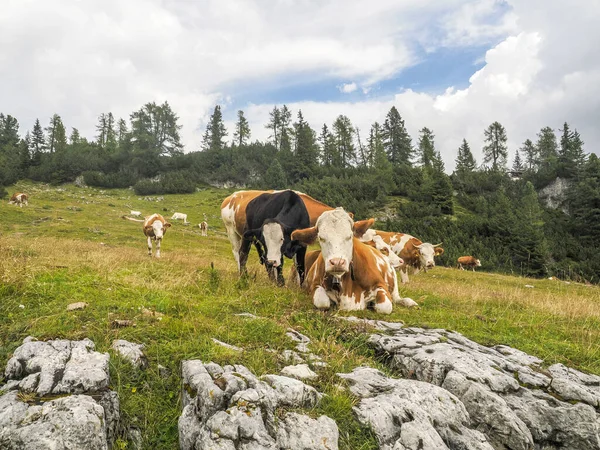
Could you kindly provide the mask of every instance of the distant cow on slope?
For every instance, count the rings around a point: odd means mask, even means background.
[[[23,205],[28,206],[28,195],[24,193],[18,193],[18,192],[13,194],[8,203],[11,204],[20,205],[18,206],[23,207]]]
[[[143,214],[139,211],[130,210],[130,216],[135,217],[141,217],[142,215]]]
[[[471,268],[472,268],[473,272],[475,271],[475,267],[481,267],[481,263],[479,259],[477,259],[472,256],[462,256],[457,259],[458,267],[461,270],[465,270],[464,267]]]
[[[179,213],[180,212],[176,212],[172,215],[171,220],[183,220],[184,225],[185,224],[189,223],[187,220],[187,214]]]
[[[208,228],[208,223],[205,221],[204,221],[200,223],[199,226],[201,232],[201,236],[207,236]]]
[[[170,223],[166,222],[163,216],[159,214],[153,214],[145,219],[143,225],[143,230],[144,234],[147,238],[148,250],[148,255],[152,257],[152,240],[156,241],[156,248],[155,257],[160,259],[160,250],[162,238],[166,232],[167,228],[171,227]]]

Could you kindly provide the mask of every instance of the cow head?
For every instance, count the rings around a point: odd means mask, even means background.
[[[434,257],[443,254],[444,252],[443,248],[441,248],[442,243],[434,245],[427,243],[423,243],[414,246],[417,250],[418,255],[420,262],[421,267],[426,271],[431,268],[435,267],[435,262]]]
[[[390,264],[395,268],[397,268],[404,264],[404,260],[395,254],[390,245],[385,242],[382,237],[378,235],[374,235],[371,241],[366,242],[376,248],[385,256],[386,256]]]
[[[163,223],[159,220],[155,220],[152,224],[146,227],[147,228],[151,228],[154,236],[155,240],[161,240],[166,232],[167,228],[171,227],[171,224],[167,222]]]
[[[266,250],[266,258],[265,262],[267,268],[278,267],[281,263],[283,254],[289,258],[293,258],[302,245],[297,241],[291,239],[292,229],[278,220],[272,219],[266,219],[261,228],[245,231],[244,238],[249,240],[258,239]]]
[[[306,244],[310,244],[317,240],[321,248],[323,259],[325,263],[325,272],[338,278],[340,278],[346,273],[350,271],[350,265],[352,261],[353,247],[353,237],[361,237],[374,222],[374,219],[372,219],[354,222],[348,213],[341,208],[336,209],[324,212],[317,220],[315,227],[308,228],[303,230],[297,230],[292,233],[292,238]]]
[[[479,259],[476,259],[476,265],[477,267],[481,267],[481,263]]]

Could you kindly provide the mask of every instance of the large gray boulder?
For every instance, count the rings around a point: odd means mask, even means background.
[[[451,394],[466,412],[468,418],[460,423],[464,427],[484,433],[486,445],[498,449],[549,450],[554,449],[600,450],[600,378],[558,365],[543,369],[541,360],[518,350],[505,346],[486,347],[476,343],[455,332],[437,329],[403,328],[394,330],[389,334],[372,334],[368,340],[380,355],[384,355],[389,366],[404,376],[434,385]],[[460,447],[434,423],[434,428],[449,448],[477,448],[470,445]],[[423,397],[416,394],[406,397],[412,404],[418,404],[431,416],[433,406],[423,407]],[[431,438],[431,430],[423,430],[425,443]],[[456,424],[447,429],[453,430]]]
[[[6,383],[0,390],[5,394],[0,396],[0,448],[10,450],[68,450],[73,449],[100,450],[109,449],[116,436],[119,419],[119,403],[117,394],[109,389],[108,354],[96,353],[94,343],[88,339],[80,341],[56,340],[44,342],[26,338],[21,346],[16,349],[5,370]]]
[[[197,360],[190,360],[182,362],[183,393],[183,411],[178,423],[180,448],[184,450],[214,449],[237,450],[287,449],[291,450],[326,449],[333,450],[338,448],[338,429],[334,421],[324,416],[314,419],[295,411],[301,408],[316,406],[321,396],[315,389],[299,380],[277,375],[268,375],[258,378],[242,365],[222,366]],[[288,407],[296,412],[287,412]]]

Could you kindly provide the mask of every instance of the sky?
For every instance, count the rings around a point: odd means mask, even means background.
[[[507,129],[510,158],[526,138],[534,139],[544,125],[559,130],[566,121],[581,133],[587,152],[600,153],[600,0],[444,0],[234,0],[3,0],[0,24],[0,112],[18,117],[23,135],[38,117],[44,126],[56,112],[68,128],[77,127],[83,135],[93,139],[98,116],[106,111],[124,119],[147,102],[168,102],[179,116],[186,151],[198,150],[209,117],[216,103],[221,105],[230,132],[238,109],[243,109],[251,125],[252,139],[267,140],[268,113],[276,105],[287,104],[295,116],[299,109],[316,131],[342,114],[347,115],[365,137],[373,121],[383,122],[391,106],[397,106],[415,143],[422,127],[432,128],[447,171],[452,171],[458,147],[465,137],[480,163],[484,128],[498,120]]]

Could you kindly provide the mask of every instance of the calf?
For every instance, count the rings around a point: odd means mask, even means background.
[[[28,195],[25,193],[21,193],[17,192],[12,195],[8,203],[8,204],[12,204],[19,205],[22,209],[23,205],[28,206]]]
[[[208,228],[208,223],[205,221],[204,221],[200,223],[199,226],[201,233],[202,236],[207,236]]]
[[[177,220],[182,219],[184,224],[190,223],[187,220],[187,214],[186,214],[175,212],[171,218],[171,220]]]
[[[160,248],[162,239],[167,230],[171,225],[170,223],[166,222],[163,216],[159,214],[153,214],[145,219],[143,223],[143,230],[144,234],[147,238],[148,251],[148,255],[152,257],[152,240],[156,241],[156,248],[155,257],[160,259]]]
[[[143,214],[139,211],[130,210],[130,216],[137,217],[141,217],[142,215]]]
[[[394,253],[404,260],[404,264],[400,266],[400,272],[402,283],[408,283],[408,273],[409,269],[413,269],[413,274],[417,274],[421,270],[427,271],[435,266],[435,262],[434,257],[444,254],[444,250],[441,243],[434,245],[430,243],[424,243],[420,240],[410,235],[401,233],[378,231],[380,230],[369,230],[363,239],[371,239],[376,235],[381,237],[390,246]]]
[[[318,239],[321,248],[321,252],[307,274],[306,285],[316,307],[320,309],[329,309],[334,302],[342,310],[362,310],[372,303],[375,311],[388,314],[392,312],[392,302],[399,302],[407,306],[413,306],[417,304],[399,296],[394,269],[377,249],[364,243],[359,240],[373,223],[374,219],[355,222],[341,207],[334,210],[323,212],[313,227],[292,232],[292,239],[309,244]]]
[[[459,269],[464,270],[464,266],[472,268],[473,272],[475,271],[475,267],[480,267],[481,265],[480,260],[475,258],[472,256],[462,256],[457,259],[458,267]]]

